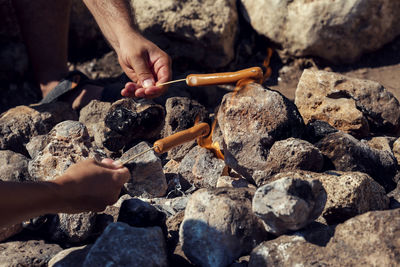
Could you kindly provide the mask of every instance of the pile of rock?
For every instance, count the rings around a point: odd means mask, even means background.
[[[400,260],[396,255],[400,250],[397,240],[400,231],[398,210],[400,198],[398,184],[400,148],[400,104],[392,94],[375,82],[348,78],[337,74],[320,71],[305,71],[298,85],[295,104],[279,93],[257,84],[250,84],[241,91],[225,94],[217,114],[210,114],[197,101],[184,97],[171,97],[163,107],[150,101],[125,99],[112,103],[93,101],[76,114],[60,103],[41,106],[21,106],[0,115],[0,177],[5,180],[22,181],[53,180],[72,164],[86,158],[110,157],[123,160],[149,148],[154,140],[192,126],[197,119],[204,121],[215,119],[219,122],[212,135],[214,142],[218,142],[226,159],[218,159],[214,153],[191,142],[162,155],[150,151],[128,163],[132,178],[125,185],[120,200],[100,213],[63,214],[47,215],[24,224],[3,229],[1,237],[6,238],[22,231],[19,235],[0,244],[0,262],[9,262],[10,266],[35,262],[36,266],[95,266],[104,265],[127,266],[254,266],[310,265],[317,262],[327,266],[360,264],[399,265]],[[36,236],[40,241],[26,241],[27,234]]]

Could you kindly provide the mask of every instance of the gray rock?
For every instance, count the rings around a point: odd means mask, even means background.
[[[139,30],[165,50],[171,55],[178,55],[181,60],[193,61],[193,63],[215,68],[226,66],[234,57],[234,44],[238,26],[238,17],[236,7],[236,1],[232,0],[226,1],[214,1],[210,0],[177,2],[172,0],[163,1],[162,3],[150,1],[130,0],[132,5]]]
[[[28,152],[31,159],[33,159],[37,157],[38,153],[44,149],[48,143],[49,139],[48,141],[47,135],[39,135],[31,138],[25,147]]]
[[[166,195],[167,185],[160,158],[151,150],[136,158],[132,161],[131,161],[124,165],[127,166],[131,174],[131,180],[127,182],[124,186],[131,196],[145,196],[160,197]],[[146,142],[142,142],[127,151],[121,156],[120,160],[124,161],[137,154],[149,149],[151,147]]]
[[[237,93],[230,93],[225,95],[218,112],[218,122],[223,133],[225,162],[230,167],[247,179],[252,180],[252,176],[255,171],[263,171],[268,167],[266,160],[270,149],[274,142],[292,137],[300,138],[305,130],[305,126],[299,112],[294,104],[278,92],[267,89],[258,84],[249,84]]]
[[[366,0],[362,1],[354,0],[325,1],[281,0],[277,1],[267,0],[241,0],[244,15],[256,31],[282,46],[283,52],[293,56],[318,56],[335,63],[345,62],[349,63],[354,62],[364,53],[376,50],[392,40],[400,34],[400,5],[397,1],[383,0]]]
[[[297,230],[302,228],[320,216],[324,208],[327,199],[327,195],[320,181],[316,180],[307,181],[298,179],[283,178],[258,188],[252,202],[252,211],[263,220],[266,230],[275,235],[280,235],[290,230]]]
[[[30,266],[41,267],[45,267],[51,258],[63,249],[58,244],[51,244],[46,242],[42,240],[29,240],[27,241],[11,241],[0,244],[0,265],[3,267]]]
[[[79,267],[83,266],[82,264],[85,259],[87,254],[91,248],[93,246],[89,245],[85,245],[78,247],[74,247],[63,250],[58,253],[49,261],[48,266],[49,267],[71,267],[69,266]]]
[[[91,145],[90,140],[86,127],[81,123],[77,121],[63,121],[55,126],[47,136],[47,144],[43,149],[37,153],[35,158],[30,161],[28,168],[30,174],[33,179],[41,181],[52,180],[61,175],[65,172],[67,168],[73,164],[88,158],[96,158],[99,154],[93,150]]]
[[[113,223],[108,226],[102,235],[98,238],[89,252],[82,266],[127,266],[131,267],[138,266],[168,266],[168,265],[165,241],[161,229],[158,227],[153,227],[141,228],[131,227],[123,223]]]
[[[393,179],[396,174],[397,162],[393,154],[388,151],[382,151],[370,148],[369,146],[359,141],[352,136],[341,132],[340,132],[330,134],[315,144],[326,158],[327,157],[333,166],[333,168],[339,171],[360,171],[368,174],[388,191],[391,191],[395,186]]]
[[[182,245],[182,249],[187,257],[193,264],[201,266],[227,266],[241,255],[249,252],[260,242],[267,238],[262,222],[259,218],[252,213],[251,208],[251,201],[254,190],[245,188],[233,189],[235,188],[218,188],[216,189],[201,189],[195,192],[190,198],[185,211],[184,219],[180,227],[180,242]]]
[[[23,154],[27,156],[28,154],[25,148],[25,144],[34,136],[46,134],[58,123],[65,120],[71,120],[76,119],[76,113],[65,103],[53,103],[49,104],[32,106],[19,106],[11,109],[0,115],[0,150],[11,150]]]
[[[365,137],[371,132],[385,134],[398,134],[400,130],[400,106],[399,102],[393,95],[377,82],[347,77],[343,75],[330,72],[308,70],[304,70],[296,90],[295,102],[302,116],[306,122],[317,119],[326,121],[331,125],[338,129],[358,137]]]
[[[218,179],[216,187],[224,187],[243,188],[241,187],[248,188],[256,188],[254,185],[249,183],[246,179],[242,178],[238,178],[227,176],[222,176]]]
[[[61,213],[55,216],[51,223],[49,230],[49,232],[51,239],[57,242],[62,243],[80,243],[85,241],[92,235],[94,231],[97,214],[92,212],[85,212],[83,213],[73,214],[69,214]]]
[[[351,219],[342,224],[338,225],[335,229],[335,233],[326,246],[318,246],[305,241],[303,237],[297,235],[293,236],[282,236],[274,240],[265,242],[252,251],[249,263],[249,267],[262,266],[313,266],[317,263],[321,266],[396,266],[400,264],[400,260],[397,254],[400,250],[398,242],[400,226],[400,209],[394,210],[369,212]]]
[[[273,177],[273,180],[286,178],[301,179],[307,179],[305,180],[315,179],[319,180],[322,184],[327,194],[327,200],[323,211],[318,221],[330,224],[338,224],[357,215],[370,211],[387,209],[389,204],[389,200],[385,193],[384,188],[377,183],[367,174],[359,172],[346,172],[332,171],[324,173],[317,173],[301,171],[295,171],[293,172],[286,172],[278,174]]]
[[[261,177],[255,174],[253,178],[258,185],[264,184],[264,181],[270,179],[273,174],[291,170],[306,170],[318,172],[321,171],[324,165],[324,161],[322,153],[315,146],[304,140],[294,138],[290,138],[285,140],[275,142],[271,148],[266,162],[267,168],[262,173]]]
[[[225,163],[223,160],[219,159],[210,151],[204,148],[196,146],[184,157],[180,164],[178,169],[178,173],[185,179],[196,186],[197,188],[201,188],[205,187],[210,188],[216,187],[217,182],[220,176],[224,175],[225,167]]]
[[[0,150],[0,180],[5,181],[16,181],[20,182],[25,181],[30,181],[30,176],[28,170],[28,158],[21,154],[8,150]]]
[[[166,111],[165,125],[163,131],[163,137],[166,137],[175,133],[179,131],[185,130],[195,125],[196,118],[199,121],[203,121],[208,115],[207,111],[204,106],[203,106],[196,101],[185,97],[171,97],[173,98],[168,98],[165,105]],[[196,140],[194,140],[173,148],[168,152],[168,158],[170,159],[181,160],[196,144]]]

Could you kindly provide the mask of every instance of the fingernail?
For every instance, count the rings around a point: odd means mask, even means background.
[[[154,81],[151,79],[146,79],[146,80],[142,82],[144,83],[142,83],[144,88],[146,88],[150,87],[154,85]]]
[[[113,162],[112,165],[114,165],[115,167],[119,167],[118,168],[123,166],[122,162],[119,160],[117,160]]]

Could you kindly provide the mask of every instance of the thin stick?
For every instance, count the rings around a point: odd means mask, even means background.
[[[157,146],[154,146],[150,148],[131,157],[123,161],[121,161],[121,164],[124,165],[136,158],[154,149]]]
[[[158,84],[155,85],[157,86],[161,86],[165,85],[179,82],[186,81],[186,78],[182,79],[176,80],[171,81]]]

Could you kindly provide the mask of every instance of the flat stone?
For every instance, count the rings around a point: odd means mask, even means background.
[[[136,158],[124,165],[130,170],[131,176],[131,180],[126,183],[124,187],[131,196],[145,196],[160,197],[166,195],[167,186],[166,179],[163,170],[161,160],[152,149],[151,150]],[[121,156],[120,160],[124,161],[137,154],[149,149],[151,147],[145,142],[141,142],[127,151]]]
[[[151,227],[143,228],[131,227],[124,223],[117,222],[109,225],[101,236],[96,241],[90,250],[82,266],[130,266],[134,267],[147,266],[169,266],[168,265],[165,241],[161,229],[158,227]]]

